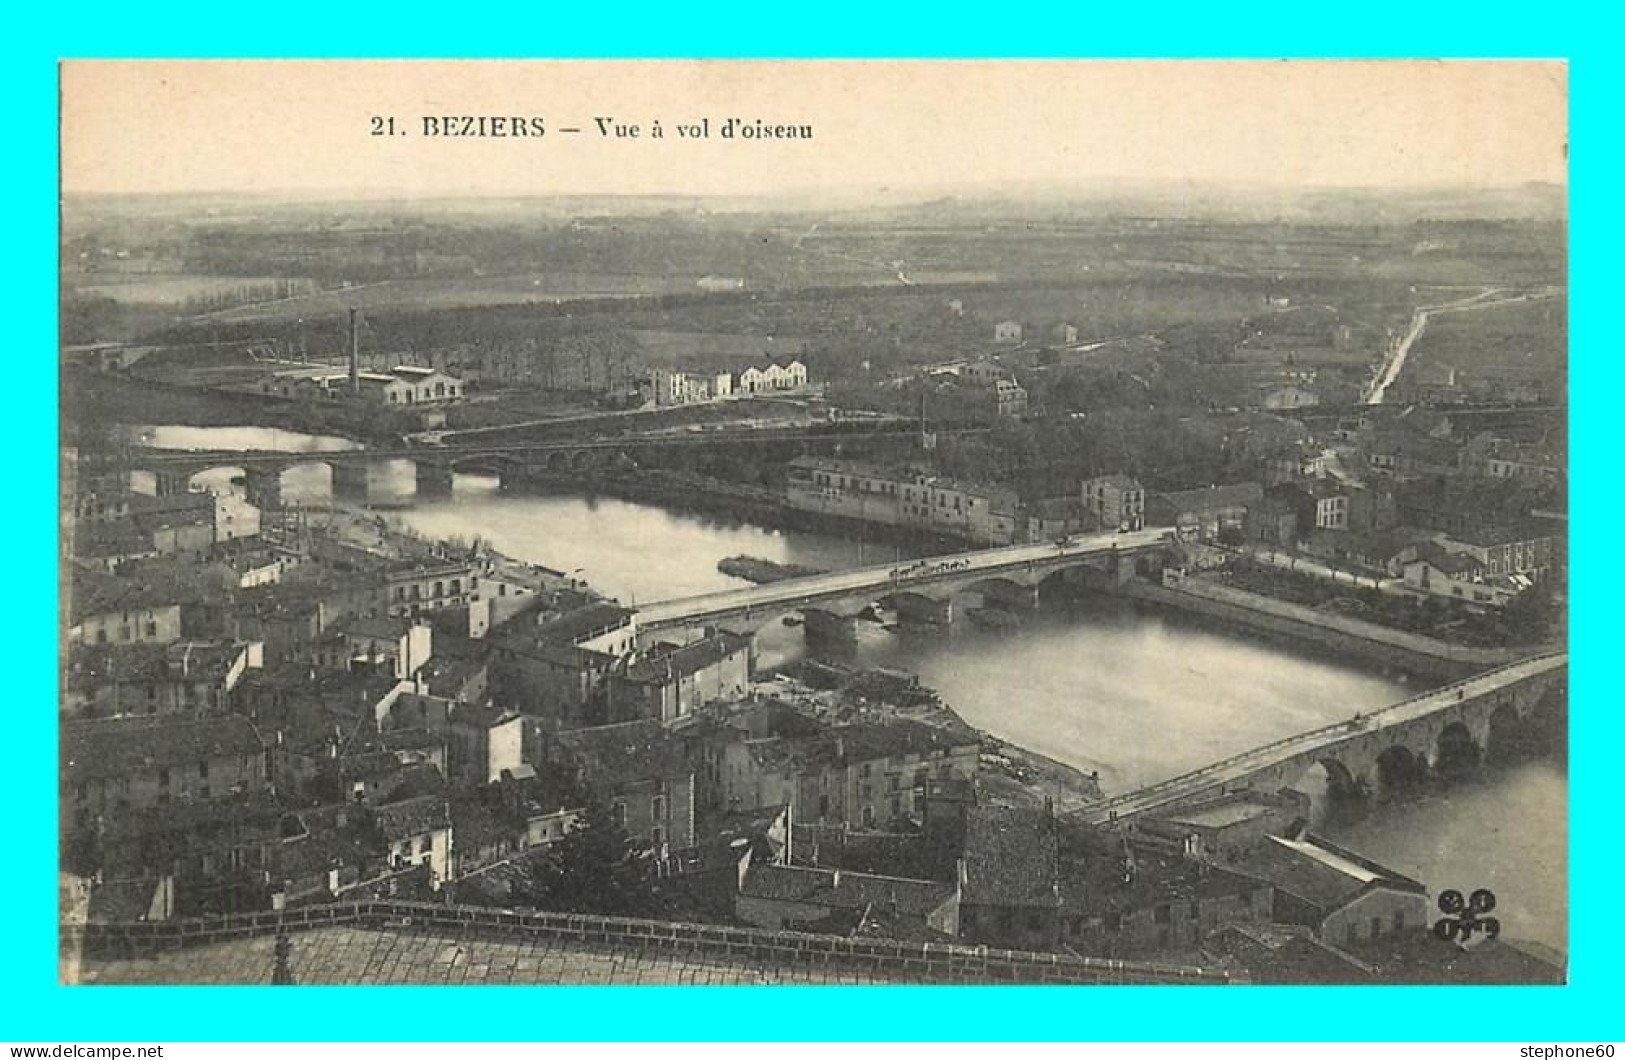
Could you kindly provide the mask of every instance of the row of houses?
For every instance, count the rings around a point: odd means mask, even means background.
[[[276,874],[292,872],[276,853],[240,849],[275,837],[275,808],[354,806],[371,822],[365,847],[329,854],[348,880],[420,867],[429,890],[564,838],[591,798],[601,800],[635,847],[666,864],[702,844],[701,818],[794,802],[810,821],[857,827],[898,824],[921,813],[920,797],[928,781],[972,778],[980,744],[973,732],[958,736],[916,723],[872,723],[829,728],[813,724],[782,705],[739,701],[727,711],[692,714],[675,728],[655,718],[579,728],[554,728],[521,711],[496,706],[485,693],[441,685],[433,654],[402,679],[402,656],[426,648],[419,628],[403,628],[393,644],[378,630],[356,631],[349,647],[313,659],[309,667],[287,664],[254,671],[223,702],[65,722],[62,763],[64,836],[108,878],[169,877],[189,904],[233,874],[247,872],[263,899],[279,889],[332,898],[338,891],[290,884]],[[108,861],[108,836],[121,837],[118,858]],[[190,822],[183,834],[169,835],[180,818]],[[374,639],[360,655],[351,653],[367,636]],[[524,807],[509,804],[526,791]]]
[[[432,767],[406,765],[386,751],[353,749],[327,763],[339,797],[300,806],[274,797],[281,754],[262,726],[242,716],[80,723],[64,730],[65,810],[101,806],[92,831],[95,867],[109,891],[144,882],[144,895],[170,894],[159,915],[349,898],[374,886],[391,895],[431,893],[562,841],[582,819],[586,777],[607,797],[614,822],[661,863],[698,878],[719,853],[728,911],[737,921],[775,929],[865,934],[1121,957],[1229,958],[1261,946],[1273,957],[1312,958],[1330,975],[1360,977],[1374,949],[1427,931],[1431,909],[1425,885],[1302,829],[1302,798],[1240,791],[1138,821],[1131,829],[1097,829],[1069,823],[1049,809],[986,804],[975,781],[975,740],[925,739],[912,730],[862,732],[790,722],[778,704],[749,717],[718,715],[715,729],[687,733],[644,722],[558,733],[534,766],[522,764],[475,788],[446,789]],[[766,724],[788,741],[837,740],[835,756],[810,755],[792,784],[765,768],[752,783],[753,796],[722,813],[710,812],[705,801],[729,789],[694,766],[712,752],[757,759],[752,728]],[[892,818],[819,810],[814,794],[826,786],[851,789],[865,777],[907,792],[913,809]],[[739,840],[734,822],[758,822]],[[88,833],[69,827],[70,846]]]
[[[819,457],[802,457],[790,462],[786,499],[792,509],[952,536],[983,545],[1009,544],[1021,539],[1025,529],[1018,495],[1013,490],[964,482],[910,468],[888,468],[877,465]]]
[[[1051,342],[1061,345],[1070,345],[1079,341],[1079,329],[1074,325],[1063,320],[1047,327],[1041,325],[1007,318],[994,324],[992,334],[993,342],[1000,345],[1009,345],[1038,342]]]
[[[70,869],[93,881],[92,894],[106,883],[167,893],[167,915],[263,908],[348,897],[366,881],[386,881],[396,896],[403,874],[411,874],[413,889],[404,896],[424,896],[491,863],[563,841],[583,814],[583,798],[563,772],[544,779],[520,764],[492,781],[445,779],[443,742],[438,757],[423,751],[424,740],[359,739],[302,778],[283,732],[239,713],[195,718],[126,718],[68,723],[63,729],[63,836]]]
[[[808,368],[798,359],[793,359],[785,365],[770,362],[763,367],[749,366],[738,372],[729,370],[709,372],[662,368],[651,369],[648,382],[650,398],[656,405],[671,406],[705,402],[732,397],[798,391],[808,386]]]
[[[1426,938],[1432,913],[1425,885],[1304,829],[1306,797],[1235,792],[1121,829],[1098,829],[1069,822],[1047,807],[994,805],[984,800],[975,783],[933,782],[923,790],[921,826],[913,832],[832,829],[804,821],[792,805],[776,808],[773,831],[748,847],[739,872],[733,908],[737,920],[767,928],[891,937],[1125,958],[1174,958],[1242,969],[1261,978],[1359,982],[1372,974],[1387,948]]]

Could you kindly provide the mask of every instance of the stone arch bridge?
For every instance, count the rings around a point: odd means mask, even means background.
[[[153,473],[159,496],[187,492],[198,474],[223,469],[242,469],[248,501],[262,507],[280,507],[282,474],[295,465],[322,464],[331,469],[335,495],[366,499],[390,466],[410,461],[418,494],[426,496],[448,495],[456,473],[479,473],[510,482],[536,473],[588,475],[646,466],[687,467],[709,455],[740,453],[783,459],[814,452],[842,452],[855,445],[867,453],[917,445],[917,436],[893,425],[862,430],[796,429],[732,429],[685,433],[672,432],[578,440],[507,441],[443,446],[430,445],[315,452],[141,449],[133,462],[135,469]]]
[[[1183,775],[1112,798],[1078,813],[1076,818],[1095,825],[1120,822],[1226,792],[1249,790],[1275,792],[1292,785],[1318,763],[1325,769],[1334,791],[1374,792],[1445,764],[1453,756],[1480,756],[1492,743],[1492,734],[1526,721],[1551,692],[1567,688],[1567,652],[1538,654],[1347,720],[1281,739]]]
[[[1076,574],[1097,579],[1121,580],[1158,569],[1172,531],[1168,527],[1135,531],[1074,536],[1066,541],[1001,547],[785,580],[773,583],[650,604],[638,609],[638,633],[713,625],[749,632],[796,611],[803,615],[809,637],[839,641],[854,639],[857,619],[875,603],[890,602],[902,617],[937,623],[952,621],[954,597],[973,592],[1000,606],[1026,608],[1036,605],[1039,586],[1052,578]]]

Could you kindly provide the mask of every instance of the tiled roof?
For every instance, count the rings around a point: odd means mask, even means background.
[[[1298,839],[1269,836],[1235,862],[1235,868],[1245,874],[1262,880],[1328,914],[1368,888],[1383,887],[1425,894],[1427,890],[1422,884],[1312,834],[1306,834]]]
[[[691,773],[681,742],[666,732],[656,720],[646,720],[560,732],[555,738],[562,749],[582,767],[583,777],[588,783],[614,789],[625,784],[684,776]]]
[[[70,687],[87,689],[117,682],[126,683],[156,681],[162,679],[166,671],[164,645],[132,644],[112,646],[74,645],[69,656],[68,679]]]
[[[1417,552],[1417,560],[1427,563],[1440,571],[1453,576],[1469,575],[1482,568],[1479,561],[1464,553],[1452,553],[1430,541],[1419,545]]]
[[[1251,876],[1200,863],[1176,854],[1142,844],[1120,848],[1120,854],[1109,853],[1062,866],[1061,888],[1067,908],[1101,914],[1114,913],[1124,914],[1165,903],[1244,895],[1265,889],[1269,884]]]
[[[351,637],[396,640],[406,635],[413,625],[412,621],[404,617],[382,616],[355,616],[345,620],[333,627],[334,631]]]
[[[628,668],[626,678],[631,681],[651,683],[667,682],[694,674],[727,658],[749,649],[750,638],[723,631],[716,633],[662,655],[643,659]]]
[[[849,763],[901,757],[911,754],[925,756],[940,751],[969,746],[979,746],[980,738],[973,730],[954,731],[944,727],[901,719],[880,723],[865,723],[835,727],[827,734],[837,740],[843,757]]]
[[[249,719],[236,715],[197,719],[114,719],[66,723],[62,729],[62,745],[67,767],[75,779],[112,778],[135,772],[199,762],[214,757],[261,754],[264,746],[258,731]]]
[[[436,795],[424,795],[375,808],[378,825],[386,840],[393,840],[451,827],[451,818],[448,803],[444,797]]]
[[[608,601],[591,604],[563,615],[536,628],[532,635],[539,640],[556,644],[573,644],[592,635],[625,625],[635,612]]]
[[[73,537],[73,550],[76,555],[93,558],[109,558],[134,555],[156,554],[157,550],[150,532],[144,532],[131,521],[122,519],[102,522],[82,523],[76,527]]]
[[[493,704],[470,703],[458,706],[450,714],[450,723],[456,726],[466,726],[474,728],[488,729],[511,722],[520,717],[515,711],[498,707]]]
[[[478,798],[465,796],[454,799],[450,807],[450,816],[456,848],[466,853],[477,850],[484,845],[512,839],[526,828],[523,820],[516,820],[509,814],[489,806]]]
[[[1532,521],[1515,524],[1490,524],[1468,527],[1453,532],[1448,536],[1460,542],[1477,546],[1496,546],[1508,544],[1529,542],[1561,536],[1561,531],[1554,531],[1551,527]]]
[[[527,631],[516,630],[511,632],[506,632],[499,638],[499,645],[504,650],[561,667],[584,669],[612,660],[611,656],[584,648],[537,639],[534,634]]]
[[[968,811],[964,852],[965,871],[964,900],[967,904],[1032,907],[1051,907],[1059,905],[1058,846],[1054,820],[1046,811],[990,806],[974,806]]]
[[[92,616],[113,613],[175,606],[196,598],[198,594],[197,588],[168,584],[160,584],[112,575],[76,563],[71,572],[68,589],[71,624],[77,624]]]
[[[169,677],[177,679],[223,678],[244,653],[244,646],[236,643],[186,640],[169,644],[165,648],[165,660]]]

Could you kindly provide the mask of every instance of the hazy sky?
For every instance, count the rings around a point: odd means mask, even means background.
[[[1133,179],[1356,186],[1514,184],[1534,180],[1566,184],[1567,78],[1564,64],[1529,62],[981,62],[77,61],[63,65],[63,184],[65,192],[342,191],[419,195],[577,193],[755,194],[794,190]],[[548,131],[539,139],[424,138],[423,116],[538,116]],[[812,141],[728,141],[718,135],[727,117],[814,126]],[[595,116],[644,126],[636,141],[600,138]],[[710,117],[710,140],[681,140],[675,127]],[[372,117],[394,116],[400,136],[370,136]],[[658,117],[667,135],[652,140],[648,125]]]

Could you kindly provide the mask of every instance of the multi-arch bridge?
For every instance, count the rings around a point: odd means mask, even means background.
[[[1105,800],[1076,814],[1078,820],[1094,824],[1120,822],[1218,794],[1246,789],[1275,792],[1292,785],[1318,764],[1325,770],[1332,792],[1367,793],[1405,784],[1455,757],[1466,763],[1477,759],[1503,734],[1528,719],[1549,692],[1566,684],[1568,653],[1551,651],[1493,669],[1350,719],[1277,740],[1185,774]]]
[[[1012,606],[1032,606],[1042,582],[1075,571],[1116,580],[1151,570],[1168,544],[1171,528],[1160,528],[1075,536],[1066,540],[986,549],[782,580],[768,584],[652,603],[637,609],[639,633],[705,625],[755,629],[791,612],[801,612],[812,636],[849,640],[858,617],[876,603],[888,603],[906,617],[941,623],[951,620],[954,598],[972,592],[989,602]]]
[[[1553,651],[1533,655],[1361,715],[1269,743],[1185,774],[1097,803],[1075,815],[1082,822],[1105,826],[1239,789],[1277,792],[1295,784],[1317,765],[1324,769],[1333,795],[1375,792],[1412,783],[1432,771],[1476,764],[1490,748],[1515,735],[1552,691],[1566,685],[1568,653]],[[934,622],[950,621],[955,598],[971,592],[1004,606],[1032,606],[1044,581],[1077,574],[1110,584],[1155,571],[1170,543],[1166,527],[1136,531],[1078,536],[1066,541],[988,549],[793,579],[648,604],[636,611],[638,634],[714,625],[749,633],[795,611],[803,615],[808,635],[826,641],[853,640],[858,618],[876,603],[895,608],[900,616]]]
[[[910,424],[900,422],[884,428],[862,424],[808,428],[734,428],[688,432],[669,432],[571,440],[506,441],[446,446],[422,445],[311,452],[248,450],[174,450],[138,448],[132,465],[153,475],[159,495],[186,492],[200,473],[225,469],[241,469],[249,502],[272,508],[281,504],[281,475],[297,465],[322,464],[331,469],[335,495],[365,497],[382,469],[408,461],[413,467],[417,491],[424,496],[449,494],[455,473],[477,473],[504,478],[540,473],[588,474],[691,459],[707,453],[744,451],[781,459],[813,452],[839,451],[858,444],[871,453],[888,445],[912,448],[918,442]],[[980,432],[983,428],[955,428],[951,433]]]

